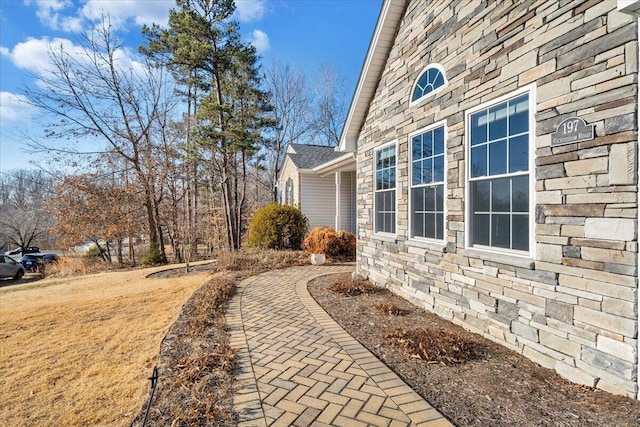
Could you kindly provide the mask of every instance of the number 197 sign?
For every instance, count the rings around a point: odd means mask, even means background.
[[[564,120],[560,123],[555,132],[551,134],[551,146],[556,146],[590,140],[594,139],[594,124],[587,124],[582,118],[573,117]]]

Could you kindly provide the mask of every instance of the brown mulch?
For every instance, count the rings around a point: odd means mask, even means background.
[[[211,279],[195,292],[185,305],[180,316],[172,326],[161,344],[157,365],[159,375],[158,384],[151,409],[145,426],[200,426],[207,425],[230,426],[236,425],[232,408],[234,351],[230,346],[224,320],[226,302],[234,290],[237,278],[229,275]],[[143,413],[140,413],[133,425],[141,425]]]
[[[601,426],[605,427],[640,426],[640,401],[571,383],[550,370],[542,367],[514,352],[420,308],[386,290],[378,292],[361,292],[349,297],[350,274],[323,276],[309,283],[309,290],[318,303],[346,330],[393,370],[437,409],[458,426]],[[360,282],[352,287],[361,289],[367,287]],[[332,286],[342,292],[331,292]]]

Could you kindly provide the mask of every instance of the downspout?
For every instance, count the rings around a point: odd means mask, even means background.
[[[341,218],[341,171],[336,171],[335,174],[335,184],[336,188],[335,197],[336,197],[335,202],[335,230],[337,231],[342,229]]]

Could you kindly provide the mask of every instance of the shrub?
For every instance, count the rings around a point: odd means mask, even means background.
[[[140,262],[144,266],[153,266],[165,264],[167,263],[167,259],[161,252],[158,247],[150,247],[145,253],[142,257]]]
[[[335,232],[333,228],[329,227],[315,227],[305,238],[303,244],[303,249],[308,253],[321,253],[334,260],[354,260],[356,252],[356,239],[354,234],[344,231]]]
[[[266,249],[289,250],[300,250],[303,238],[308,228],[308,221],[298,208],[292,206],[280,205],[272,203],[257,211],[251,223],[249,234],[248,245]]]
[[[93,263],[103,261],[103,259],[99,249],[96,245],[91,245],[88,250],[83,256],[86,262]]]

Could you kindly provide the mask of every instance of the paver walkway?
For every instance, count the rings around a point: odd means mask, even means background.
[[[313,299],[307,290],[307,282],[321,275],[353,271],[353,265],[326,265],[291,268],[273,271],[243,280],[230,303],[227,318],[231,334],[231,346],[237,349],[237,371],[239,387],[234,396],[234,408],[239,415],[239,426],[366,426],[451,426],[447,420],[366,349],[340,327]]]

